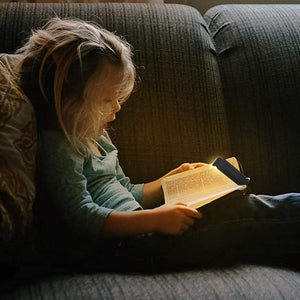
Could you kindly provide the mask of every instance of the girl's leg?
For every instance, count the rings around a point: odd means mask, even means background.
[[[268,259],[295,257],[300,254],[300,194],[293,193],[275,196],[261,195],[243,195],[238,191],[201,208],[203,218],[196,221],[190,229],[181,236],[170,236],[158,234],[147,234],[112,242],[113,246],[107,246],[112,256],[107,261],[112,268],[123,269],[134,269],[150,271],[157,271],[166,268],[174,268],[191,267],[219,262],[247,260],[259,260],[264,262]],[[115,265],[111,264],[112,260]]]
[[[154,235],[156,259],[171,265],[175,263],[185,265],[205,264],[226,259],[259,260],[296,258],[300,253],[300,194],[292,193],[275,196],[261,195],[242,195],[237,192],[216,201],[202,208],[203,218],[199,220],[181,237]]]

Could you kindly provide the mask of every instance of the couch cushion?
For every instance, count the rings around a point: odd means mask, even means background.
[[[0,239],[6,240],[10,240],[23,235],[23,233],[30,227],[32,216],[32,205],[35,198],[35,186],[34,182],[35,170],[36,130],[34,111],[32,106],[17,84],[13,69],[18,60],[18,56],[0,55],[0,138],[1,142],[0,147],[0,213],[2,218],[1,227]]]
[[[300,168],[300,68],[300,37],[299,33],[300,23],[300,5],[225,5],[212,8],[204,16],[209,27],[217,51],[225,104],[229,123],[229,131],[232,147],[232,154],[238,157],[242,163],[246,174],[252,178],[251,187],[255,193],[277,194],[292,191],[299,192],[300,188],[299,172]]]
[[[29,279],[27,272],[25,282],[19,277],[20,285],[0,295],[2,300],[14,299],[31,300],[44,298],[49,299],[74,299],[78,300],[85,299],[127,299],[131,300],[138,299],[151,299],[155,300],[176,299],[261,299],[269,300],[280,299],[300,299],[300,280],[299,271],[273,267],[251,265],[247,266],[238,265],[233,267],[183,271],[174,273],[156,273],[152,274],[130,273],[119,274],[113,273],[93,273],[59,274],[46,276],[46,272],[42,272],[43,276],[39,281]]]

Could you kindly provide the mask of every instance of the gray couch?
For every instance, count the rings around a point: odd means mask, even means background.
[[[193,8],[181,5],[110,4],[14,4],[1,3],[0,8],[0,53],[13,53],[32,29],[41,26],[55,13],[60,16],[73,16],[98,22],[108,29],[124,36],[134,46],[134,58],[141,81],[137,90],[119,113],[111,135],[120,152],[120,160],[124,170],[134,183],[145,182],[155,179],[183,162],[211,162],[218,156],[226,157],[235,156],[242,162],[245,173],[251,177],[251,193],[275,194],[287,192],[300,192],[300,31],[300,5],[225,5],[212,8],[203,17]],[[31,254],[26,243],[26,253],[13,267],[2,269],[0,299],[263,299],[300,299],[300,285],[299,260],[287,261],[282,258],[275,261],[234,262],[229,265],[218,265],[190,270],[183,270],[151,273],[111,272],[73,268],[62,268],[43,259],[25,258]]]

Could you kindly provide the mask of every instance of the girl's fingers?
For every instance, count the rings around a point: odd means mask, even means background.
[[[191,164],[189,163],[184,163],[180,165],[178,169],[179,172],[190,170],[192,168],[193,168]]]
[[[181,165],[181,168],[187,169],[191,169],[204,166],[207,165],[206,163],[198,162],[194,163],[185,163]]]
[[[195,210],[196,211],[192,210],[194,211],[189,211],[187,215],[191,217],[200,218],[202,218],[202,215],[199,211]]]
[[[178,234],[181,235],[186,231],[188,230],[191,225],[189,224],[185,224],[183,223],[180,230],[179,230]]]
[[[194,168],[201,167],[207,165],[206,163],[199,162],[197,163],[191,163],[191,164]]]
[[[187,204],[182,202],[179,202],[175,204],[178,205],[182,205],[187,207],[188,205]]]
[[[183,223],[182,228],[184,231],[188,230],[190,226],[185,224],[184,225]]]
[[[188,225],[184,224],[183,223],[181,230],[185,231],[190,227]]]
[[[187,225],[190,226],[194,224],[195,220],[192,218],[188,217],[189,218],[185,218],[187,219],[183,222]]]
[[[186,205],[183,207],[182,208],[182,209],[184,212],[186,216],[197,218],[201,218],[202,216],[202,214],[198,211],[197,210]]]

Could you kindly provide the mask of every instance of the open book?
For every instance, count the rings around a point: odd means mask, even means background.
[[[209,164],[204,166],[162,178],[162,186],[166,203],[175,204],[179,202],[186,203],[189,207],[198,208],[207,204],[215,200],[236,190],[242,190],[246,188],[246,185],[240,185],[236,183],[212,164]],[[226,160],[239,171],[239,165],[237,159],[234,157],[226,159]]]

